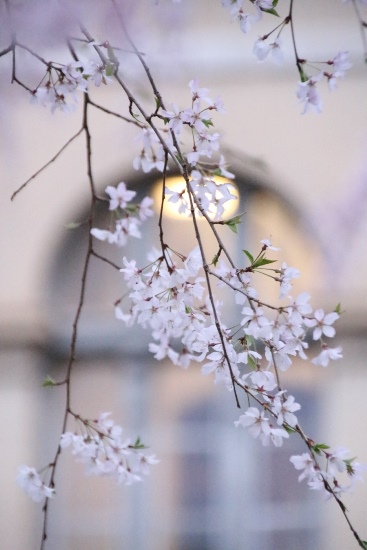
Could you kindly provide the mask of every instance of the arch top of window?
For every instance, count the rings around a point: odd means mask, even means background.
[[[301,271],[303,277],[295,281],[294,295],[306,290],[313,292],[315,273],[320,273],[322,263],[317,244],[297,207],[279,192],[279,187],[271,180],[266,170],[256,166],[245,169],[237,163],[230,162],[231,171],[236,175],[234,181],[239,197],[236,214],[243,213],[242,222],[238,227],[238,233],[234,234],[227,226],[217,226],[237,265],[244,265],[244,248],[256,255],[261,247],[260,240],[271,237],[274,244],[282,249],[274,257],[281,267],[283,261]],[[93,258],[88,280],[79,339],[79,348],[89,355],[114,349],[117,353],[145,353],[151,339],[149,332],[139,327],[126,328],[124,323],[115,319],[114,305],[126,291],[121,273],[104,262]],[[77,307],[84,254],[86,249],[88,233],[85,225],[70,231],[59,245],[49,273],[46,304],[54,347],[63,352],[69,346],[71,324]],[[141,228],[142,239],[130,239],[126,247],[120,248],[101,242],[96,242],[96,251],[122,267],[122,258],[135,259],[142,268],[146,265],[148,252],[154,247],[159,248],[158,213],[146,221]],[[194,233],[185,221],[181,226],[179,218],[167,216],[164,220],[165,241],[178,251],[187,254],[196,244]],[[161,174],[156,173],[134,175],[123,179],[129,187],[137,192],[135,199],[138,203],[145,195],[159,195],[157,188],[162,186]],[[99,206],[96,218],[96,227],[109,228],[111,214],[107,201]],[[218,248],[206,227],[202,232],[209,262],[214,256]],[[116,177],[109,180],[108,185],[115,185],[124,178]],[[87,206],[76,219],[87,219]],[[267,282],[260,282],[260,292],[267,290]],[[179,176],[173,170],[169,170],[167,178]],[[128,311],[129,303],[127,299],[121,306]]]

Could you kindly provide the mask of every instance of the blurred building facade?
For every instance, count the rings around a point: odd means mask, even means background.
[[[367,322],[365,241],[367,236],[366,115],[366,77],[357,25],[348,6],[313,1],[295,10],[300,52],[309,59],[331,58],[340,50],[350,50],[354,67],[333,95],[323,88],[325,108],[322,115],[301,116],[295,93],[297,76],[290,46],[285,45],[284,67],[273,67],[269,61],[259,64],[251,54],[253,41],[272,27],[264,21],[250,36],[242,34],[218,2],[186,0],[181,4],[136,2],[129,12],[129,23],[139,48],[143,51],[166,103],[188,106],[190,98],[187,82],[195,77],[216,96],[220,93],[228,113],[215,118],[216,127],[222,135],[222,148],[235,174],[240,200],[239,212],[246,211],[236,242],[231,240],[234,256],[245,248],[255,251],[260,239],[271,236],[283,259],[303,272],[294,292],[310,291],[313,305],[332,310],[339,301],[345,311],[338,325],[337,345],[343,345],[344,358],[327,369],[296,363],[285,379],[303,408],[300,418],[309,435],[333,446],[344,445],[362,462],[367,462],[366,415],[367,379],[365,369]],[[238,415],[232,396],[200,375],[200,365],[184,371],[167,363],[157,363],[147,352],[149,336],[137,328],[128,329],[114,319],[113,303],[121,294],[121,276],[103,263],[92,263],[78,345],[72,397],[80,414],[93,419],[101,411],[111,411],[128,435],[138,433],[162,461],[142,485],[116,488],[109,479],[84,478],[82,467],[65,454],[58,473],[58,491],[50,513],[50,549],[166,549],[179,550],[355,548],[354,541],[337,507],[297,482],[297,474],[288,457],[305,451],[293,437],[282,449],[264,449],[244,431],[232,427]],[[24,463],[41,467],[53,458],[61,426],[64,397],[63,388],[41,388],[47,374],[59,380],[65,369],[87,235],[83,226],[67,230],[66,225],[85,220],[89,202],[84,140],[80,138],[10,203],[11,193],[51,157],[80,127],[81,107],[74,114],[50,113],[39,106],[30,105],[24,91],[1,83],[7,107],[1,109],[1,221],[0,345],[2,438],[4,450],[0,457],[3,480],[0,519],[0,537],[4,548],[11,550],[38,548],[42,513],[15,484],[17,466]],[[93,114],[93,165],[99,190],[123,180],[142,196],[153,193],[160,174],[147,175],[133,171],[132,160],[138,150],[136,129],[98,111]],[[144,261],[148,250],[157,242],[157,216],[146,224],[142,240],[131,243],[125,250],[100,249],[119,263],[124,255]],[[362,486],[345,501],[358,530],[365,528],[366,488]],[[187,253],[194,244],[186,222],[171,218],[166,221],[166,230]],[[114,85],[94,90],[97,102],[121,113],[126,103]],[[131,87],[144,98],[139,65],[134,61],[123,66]],[[116,44],[120,38],[117,27],[110,29]],[[107,39],[102,21],[98,39]]]

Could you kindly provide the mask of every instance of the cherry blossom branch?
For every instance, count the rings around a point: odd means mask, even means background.
[[[353,535],[357,541],[360,547],[366,550],[366,542],[362,540],[352,523],[347,512],[347,508],[341,500],[337,495],[325,477],[322,475],[325,488],[333,497],[341,510],[344,517]],[[299,434],[307,446],[310,452],[312,458],[317,468],[321,469],[316,456],[314,449],[314,441],[307,437],[298,423],[295,429]]]
[[[142,115],[145,121],[149,124],[156,135],[162,146],[167,152],[175,164],[181,174],[182,174],[182,169],[181,165],[174,154],[168,147],[161,135],[161,134],[152,121],[150,116],[146,113],[144,109],[138,100],[132,94],[129,89],[120,76],[118,71],[118,67],[116,67],[114,72],[114,76],[117,81],[124,91],[126,96],[129,101],[131,106],[134,105]],[[100,58],[105,65],[108,64],[108,60],[104,54],[99,46],[93,45]],[[95,42],[93,38],[88,31],[83,25],[81,29],[84,35],[85,35],[89,42]],[[130,113],[133,115],[130,108]]]
[[[229,281],[222,276],[215,272],[209,269],[209,274],[222,282],[227,286],[232,289],[232,290],[244,295],[249,302],[253,302],[260,306],[266,307],[275,311],[279,311],[279,308],[249,295],[247,291],[246,291],[241,288],[237,288]],[[253,271],[246,268],[244,269],[236,269],[239,273],[249,271]]]
[[[78,305],[72,327],[72,332],[69,357],[64,383],[66,387],[66,395],[64,416],[61,434],[66,431],[68,417],[71,412],[71,380],[72,370],[76,360],[76,349],[78,334],[78,329],[85,298],[88,271],[91,257],[93,253],[93,238],[90,231],[94,224],[94,212],[97,199],[92,168],[92,159],[91,136],[88,121],[88,113],[89,97],[86,92],[84,99],[83,119],[82,128],[78,135],[84,131],[86,139],[87,171],[91,195],[90,212],[88,222],[89,229],[88,238],[88,243],[81,280],[81,285]],[[42,534],[40,550],[43,550],[47,537],[47,532],[49,505],[50,499],[46,498],[43,508],[43,513],[44,517]],[[59,442],[56,452],[54,460],[50,467],[51,469],[50,482],[49,486],[53,489],[55,488],[55,479],[57,467],[62,448]]]
[[[220,340],[222,351],[230,372],[234,391],[238,382],[233,372],[231,362],[227,352],[224,335],[219,322],[215,305],[213,294],[209,277],[210,271],[206,260],[201,238],[196,219],[196,214],[194,204],[196,204],[199,209],[207,220],[214,233],[218,236],[217,240],[221,250],[226,254],[232,267],[234,268],[234,264],[219,237],[215,228],[215,223],[211,222],[210,218],[200,204],[192,190],[189,180],[189,176],[185,165],[181,165],[183,172],[190,204],[190,211],[192,218],[195,231],[195,235],[199,246],[205,274],[209,300],[211,304],[215,324]],[[270,345],[270,352],[273,359],[273,365],[277,380],[278,390],[283,393],[281,388],[275,355],[274,348]],[[330,492],[339,500],[335,493],[326,479],[322,475],[326,489]],[[269,410],[269,405],[256,399],[265,410]],[[146,122],[150,125],[152,124],[152,117],[145,117]],[[163,239],[163,233],[161,233],[161,242],[163,251],[165,247]],[[129,101],[137,105],[131,93],[129,99]],[[162,219],[163,206],[161,206],[160,224]],[[246,391],[249,396],[253,397],[252,392]],[[239,407],[238,395],[235,393],[237,403]],[[284,395],[282,396],[283,403],[285,401]],[[254,259],[257,260],[260,256],[260,254]],[[253,303],[250,297],[249,304]],[[163,171],[165,176],[166,167]],[[314,463],[318,466],[316,459]],[[237,275],[241,271],[237,270]],[[161,230],[162,232],[162,226],[160,225]],[[280,308],[273,308],[279,310]],[[270,411],[275,417],[274,413]]]
[[[323,447],[317,445],[305,435],[302,429],[294,419],[293,412],[301,406],[292,402],[293,396],[286,397],[280,383],[279,369],[283,371],[281,360],[289,360],[288,354],[302,356],[302,344],[307,348],[306,333],[302,328],[302,336],[298,335],[297,348],[281,355],[282,347],[288,339],[278,330],[281,323],[286,330],[286,316],[290,316],[295,312],[301,316],[301,323],[314,328],[313,338],[325,346],[322,334],[331,337],[334,330],[331,326],[339,315],[335,312],[325,316],[321,309],[313,312],[299,312],[304,303],[276,307],[266,303],[251,295],[245,284],[245,273],[259,272],[281,283],[287,267],[274,271],[275,275],[262,272],[263,266],[273,261],[265,259],[265,251],[268,245],[264,245],[259,254],[254,258],[245,250],[251,265],[247,268],[237,268],[218,233],[216,225],[228,225],[228,221],[211,219],[193,183],[193,173],[196,168],[203,174],[215,175],[215,170],[204,170],[200,163],[198,150],[199,138],[210,141],[208,135],[200,136],[198,127],[208,127],[213,123],[202,114],[216,108],[212,103],[205,109],[182,113],[161,114],[164,107],[162,97],[153,79],[149,68],[127,31],[115,0],[111,0],[127,38],[145,71],[156,102],[155,108],[149,115],[136,98],[120,73],[118,60],[109,54],[107,59],[102,49],[109,46],[107,42],[97,45],[88,31],[81,27],[88,43],[92,43],[104,66],[98,68],[102,81],[112,74],[124,92],[129,102],[128,110],[133,120],[113,112],[92,102],[85,88],[82,128],[60,150],[55,156],[13,193],[12,199],[33,179],[49,166],[80,133],[85,132],[87,161],[87,171],[90,190],[89,236],[81,280],[79,299],[73,325],[65,380],[51,385],[65,385],[66,395],[62,434],[53,463],[49,465],[51,473],[49,491],[54,491],[56,471],[62,448],[73,440],[74,435],[65,433],[69,416],[73,417],[86,430],[94,430],[98,436],[112,438],[110,429],[103,418],[94,423],[81,418],[71,407],[71,383],[73,367],[75,363],[79,324],[84,304],[90,261],[92,255],[115,269],[120,269],[115,263],[93,250],[93,235],[104,240],[112,235],[109,231],[97,230],[93,227],[96,201],[100,200],[96,194],[92,165],[92,139],[88,119],[89,105],[99,109],[104,113],[118,117],[143,129],[151,130],[163,150],[163,159],[155,165],[163,173],[162,196],[158,225],[162,254],[153,264],[151,279],[160,277],[159,268],[166,268],[170,276],[174,269],[169,246],[165,243],[163,227],[166,176],[169,157],[183,178],[198,249],[204,271],[207,294],[207,304],[197,309],[204,319],[203,326],[207,322],[205,316],[210,319],[210,328],[214,330],[207,341],[207,350],[204,354],[212,363],[208,366],[217,370],[228,368],[229,375],[225,371],[226,383],[231,382],[237,406],[241,407],[236,388],[243,389],[250,403],[250,398],[261,407],[261,414],[257,408],[250,407],[235,425],[260,427],[262,441],[266,443],[271,438],[276,446],[281,446],[283,437],[289,437],[288,431],[299,433],[310,453],[310,459],[316,473],[311,482],[316,483],[321,482],[328,493],[333,495],[342,511],[357,541],[362,548],[366,547],[354,529],[346,513],[346,508],[338,496],[336,479],[330,481],[327,471],[323,472],[316,455]],[[216,303],[211,276],[215,277],[234,291],[244,296],[248,300],[242,312],[244,316],[240,325],[227,329],[220,319],[220,309]],[[215,238],[219,248],[216,258],[223,253],[234,273],[230,280],[210,269],[197,218],[199,212],[203,215]],[[16,77],[15,52],[16,45],[26,50],[48,67],[50,88],[57,94],[56,86],[62,82],[67,73],[66,66],[56,67],[25,46],[17,44],[14,37],[11,47],[3,51],[3,55],[12,51],[13,55],[12,81],[32,91]],[[178,142],[179,133],[170,122],[176,117],[176,122],[188,125],[191,129],[193,158],[183,154]],[[116,190],[108,187],[106,191],[111,196],[110,209],[123,208],[122,204],[127,203],[135,192],[128,191],[122,181]],[[69,42],[69,49],[75,62],[67,69],[75,72],[69,83],[83,87],[91,76],[80,66],[76,52]],[[293,0],[290,0],[289,16],[277,27],[290,23],[296,63],[303,84],[306,78],[297,51],[293,23]],[[43,508],[43,526],[41,548],[43,550],[46,539],[50,498],[46,498]],[[141,270],[135,268],[124,258],[125,267],[120,270],[126,274],[133,272],[137,285],[145,283],[140,279]],[[266,369],[261,366],[256,341],[262,342],[265,347],[265,356],[269,361]],[[269,322],[257,306],[264,306],[278,313],[275,322]],[[168,143],[164,135],[165,130],[158,129],[158,122],[163,121],[168,127],[173,146]],[[195,83],[190,85],[193,95],[192,108],[202,92]],[[198,280],[188,282],[193,272],[186,266],[187,285],[189,289],[199,285]],[[144,304],[165,295],[167,288],[142,300]],[[237,362],[249,365],[250,372],[243,375],[241,380]],[[195,307],[183,300],[185,314],[195,316]],[[187,259],[178,251],[177,254],[184,263],[198,260],[191,253]],[[266,0],[253,0],[254,7],[265,10]],[[266,377],[271,375],[276,381],[270,389],[266,389]],[[268,417],[276,419],[279,428],[274,428]],[[193,348],[192,359],[198,360],[199,352]],[[255,376],[264,378],[262,385],[254,382]],[[127,208],[124,212],[127,222],[132,211]],[[237,338],[239,327],[245,332],[243,338]],[[168,288],[173,294],[185,289]],[[246,358],[238,359],[238,347]],[[246,385],[247,377],[251,378],[252,387]],[[330,454],[322,450],[328,463]],[[288,319],[290,325],[298,326],[296,322]],[[140,115],[146,123],[135,120]],[[98,423],[106,426],[106,430],[100,428]],[[211,199],[217,204],[215,193]],[[58,99],[64,100],[63,94],[59,94]],[[221,162],[217,166],[222,173]],[[111,208],[111,202],[116,202],[115,206]],[[132,112],[136,108],[140,114]],[[207,156],[211,157],[212,149]],[[201,322],[198,316],[195,321]],[[334,64],[335,60],[327,63]]]
[[[298,423],[294,428],[287,426],[299,434],[309,450],[311,458],[314,464],[315,469],[319,471],[322,478],[325,489],[335,500],[341,510],[344,517],[349,527],[358,543],[361,548],[366,549],[365,543],[361,538],[356,530],[355,530],[347,512],[347,508],[335,492],[328,481],[322,473],[322,471],[314,449],[315,447],[315,442],[306,435]],[[263,408],[267,410],[277,419],[277,414],[270,410],[267,402],[262,401],[247,388],[243,384],[242,382],[237,379],[236,384],[244,390],[249,397],[253,399]]]
[[[230,374],[232,381],[234,394],[237,407],[241,409],[236,389],[235,378],[225,342],[223,332],[221,328],[213,294],[209,273],[209,267],[207,262],[202,240],[199,230],[194,205],[194,195],[192,192],[188,178],[187,179],[186,184],[190,202],[190,209],[193,222],[196,239],[198,243],[203,264],[210,303],[211,303],[214,320],[223,350],[223,354],[229,369]]]
[[[208,269],[208,265],[206,261],[202,243],[196,220],[196,215],[194,209],[193,194],[190,189],[189,178],[186,164],[182,164],[167,146],[165,141],[152,121],[152,116],[147,115],[142,107],[134,97],[120,77],[118,73],[118,67],[113,74],[124,91],[131,104],[136,106],[145,120],[156,134],[164,149],[175,162],[185,180],[191,206],[191,212],[195,231],[195,235],[199,245],[204,267],[206,272],[207,286],[210,300],[212,305],[215,322],[222,345],[224,353],[233,381],[234,377],[231,364],[228,356],[216,309],[209,276],[204,266]],[[164,107],[163,101],[161,100],[161,96],[151,76],[150,72],[138,50],[130,38],[130,42],[137,54],[146,71],[153,90],[155,95],[159,100],[160,106]],[[100,48],[98,46],[94,46],[102,61],[107,64],[107,60]],[[82,31],[88,40],[93,42],[93,38],[83,26]],[[237,406],[240,408],[238,397],[236,391],[234,383],[233,386]],[[212,226],[213,231],[216,235],[219,243],[221,242],[214,226]],[[175,142],[177,146],[179,154],[179,158],[182,158],[176,138],[174,137]],[[205,211],[204,216],[209,219]]]

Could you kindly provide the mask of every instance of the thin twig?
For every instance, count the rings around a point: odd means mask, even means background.
[[[364,51],[364,61],[367,62],[367,45],[366,28],[367,24],[364,22],[360,12],[360,10],[356,0],[352,0],[352,4],[357,18],[358,19],[361,37]]]
[[[91,253],[93,256],[110,265],[117,270],[120,271],[121,267],[116,264],[107,258],[103,256],[98,253],[93,249]]]
[[[94,107],[102,111],[107,114],[117,117],[125,121],[126,122],[131,123],[139,127],[139,128],[143,128],[145,126],[135,119],[131,119],[113,111],[106,108],[98,104],[91,100],[88,102]]]
[[[171,265],[167,258],[167,247],[164,242],[163,221],[163,216],[165,197],[165,188],[166,178],[168,159],[168,155],[165,150],[164,165],[162,183],[162,193],[160,209],[158,224],[159,230],[159,238],[161,246],[162,254],[168,270],[170,273],[172,270]]]
[[[13,51],[13,45],[11,45],[4,49],[5,50],[0,51],[0,57],[1,57]]]
[[[42,63],[48,68],[52,63],[47,61],[29,47],[23,44],[16,41],[15,46],[16,46],[26,51],[31,54],[31,55],[37,59]]]
[[[124,33],[134,52],[137,56],[140,62],[143,67],[153,91],[154,95],[157,99],[157,106],[156,110],[158,110],[161,105],[164,109],[163,99],[153,79],[149,68],[140,52],[136,46],[129,33],[124,22],[122,15],[115,0],[111,0]]]
[[[16,196],[34,179],[41,173],[60,156],[63,151],[83,132],[84,128],[82,127],[77,133],[68,140],[56,154],[54,157],[53,157],[44,165],[36,172],[13,193],[11,197],[12,202]]]

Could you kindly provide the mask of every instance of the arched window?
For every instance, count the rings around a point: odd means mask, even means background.
[[[303,550],[318,547],[315,509],[319,518],[318,498],[298,485],[297,476],[289,460],[291,454],[302,452],[302,446],[296,438],[290,438],[282,449],[264,448],[241,429],[235,429],[233,423],[239,416],[232,394],[202,376],[198,363],[184,370],[165,361],[158,362],[146,351],[150,335],[139,327],[127,328],[113,317],[113,303],[126,291],[120,273],[102,261],[92,260],[77,349],[78,362],[74,368],[72,398],[82,416],[93,418],[101,411],[111,411],[115,419],[125,427],[126,435],[138,433],[143,442],[150,445],[161,461],[144,483],[130,487],[115,487],[110,479],[84,479],[80,466],[67,457],[60,469],[63,489],[53,505],[55,510],[51,516],[54,548],[99,548],[201,550],[247,548],[245,550],[297,548],[301,539]],[[265,184],[259,173],[242,174],[235,168],[239,205],[236,213],[245,213],[236,238],[227,227],[219,228],[238,265],[245,265],[244,249],[258,253],[261,239],[272,235],[275,244],[283,247],[283,256],[289,265],[295,265],[303,271],[302,289],[312,289],[313,271],[320,268],[320,259],[312,239],[307,239],[300,213],[287,201]],[[50,273],[48,296],[51,331],[48,353],[55,375],[68,352],[72,320],[77,305],[84,251],[86,247],[86,229],[83,225],[70,231],[60,246]],[[136,258],[144,267],[147,253],[153,245],[158,246],[157,216],[145,223],[142,240],[131,240],[126,249],[116,249],[104,243],[98,243],[98,250],[121,266],[123,257]],[[311,379],[303,374],[298,381],[288,380],[302,406],[301,421],[314,435],[318,411],[317,395],[310,392]],[[164,226],[167,242],[185,254],[196,244],[189,221],[167,216]],[[130,181],[139,198],[154,192],[160,178],[156,175]],[[55,423],[59,423],[62,394],[54,415],[50,413],[50,434]],[[107,227],[109,214],[106,208],[99,213],[99,227]],[[207,248],[213,247],[203,219],[203,238]],[[224,311],[229,314],[232,306],[228,303]],[[268,283],[258,282],[266,292]]]

